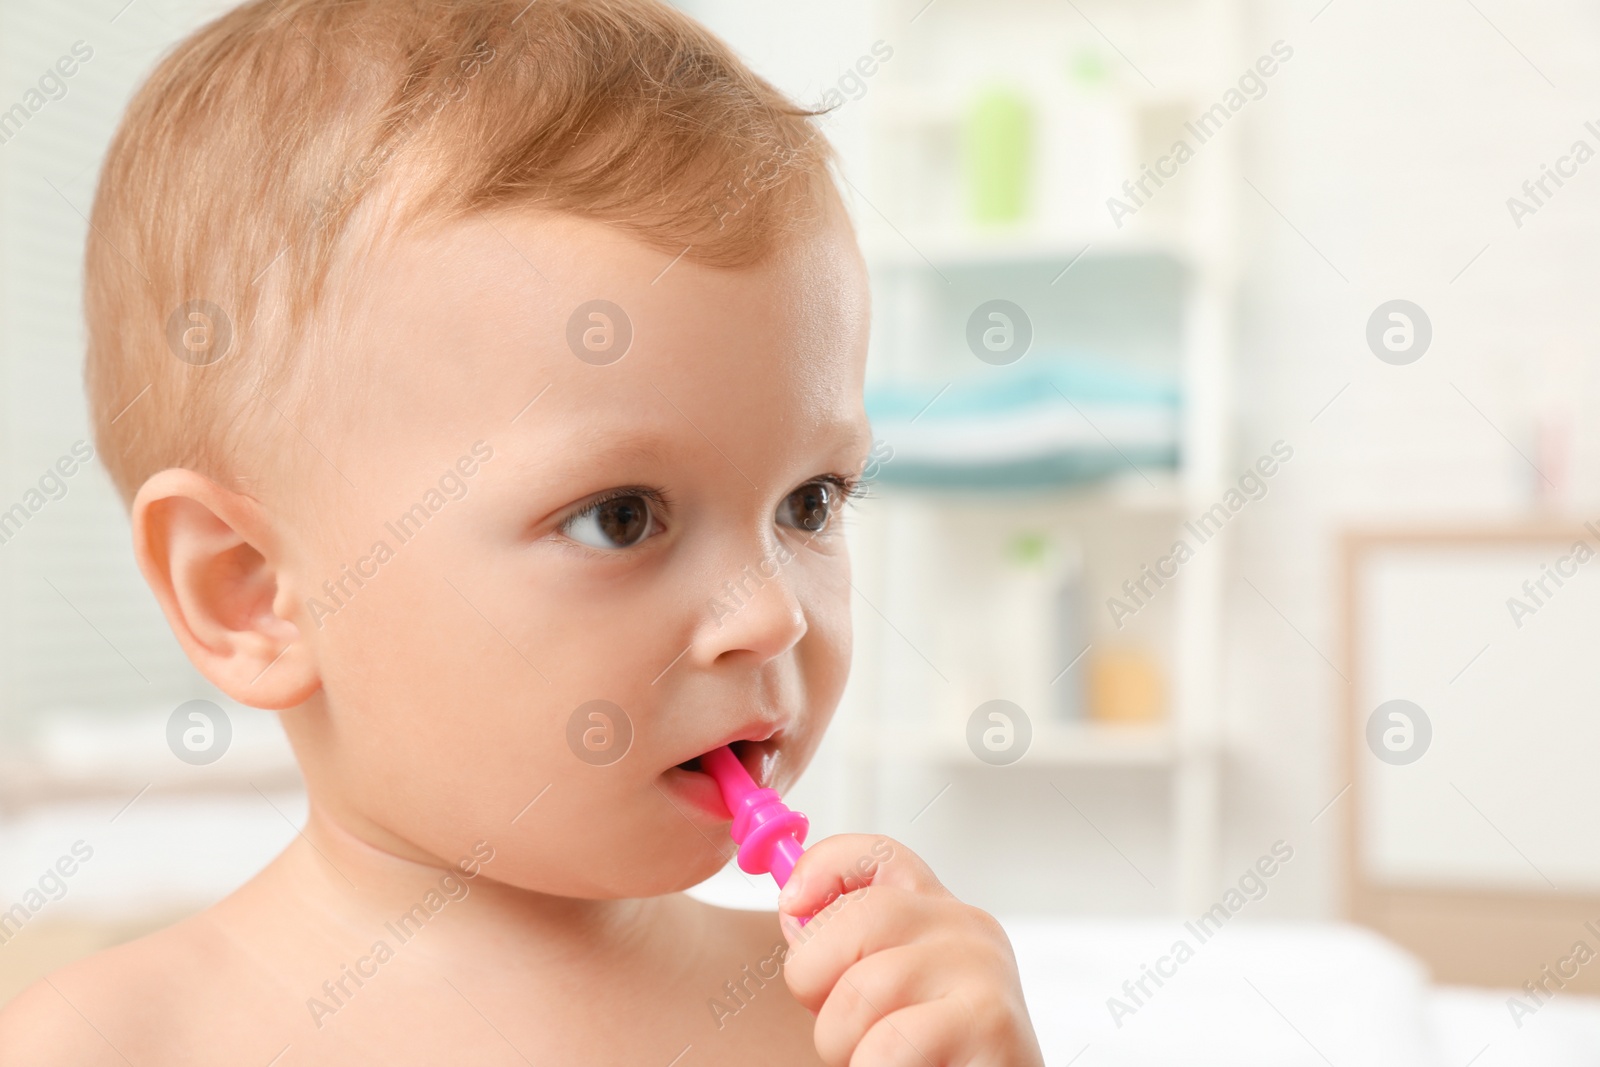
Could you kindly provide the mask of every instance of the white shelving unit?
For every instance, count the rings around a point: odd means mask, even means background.
[[[864,781],[852,818],[871,826],[880,782],[893,760],[929,768],[977,765],[965,741],[965,719],[980,702],[1032,689],[1047,706],[1029,710],[1034,740],[1017,766],[1070,774],[1142,773],[1164,783],[1171,803],[1166,831],[1173,879],[1162,887],[1170,909],[1202,911],[1217,892],[1222,751],[1218,677],[1226,537],[1203,546],[1123,633],[1111,628],[1104,599],[1180,536],[1181,526],[1220,499],[1232,471],[1228,400],[1234,307],[1238,129],[1213,138],[1121,230],[1112,223],[1103,200],[1122,191],[1103,176],[1120,173],[1132,179],[1182,124],[1215,103],[1248,63],[1240,44],[1241,14],[1237,0],[1150,0],[1123,5],[1141,30],[1128,35],[1157,56],[1141,71],[1108,42],[1120,33],[1109,21],[1092,26],[1073,8],[1010,0],[981,4],[949,0],[917,17],[914,37],[899,45],[925,0],[878,0],[877,37],[897,42],[896,63],[885,64],[864,101],[868,167],[854,179],[857,215],[878,301],[869,382],[925,382],[929,398],[966,363],[982,372],[960,336],[938,330],[971,310],[946,306],[993,280],[988,297],[1007,298],[1012,280],[1038,272],[1061,297],[1081,282],[1110,289],[1093,345],[1104,355],[1164,369],[1182,390],[1177,469],[1126,469],[1094,483],[990,492],[902,487],[884,478],[856,533],[857,589],[868,606],[860,615],[886,623],[857,636],[858,705],[850,748]],[[1162,721],[1137,725],[1062,720],[1047,707],[1055,699],[1033,679],[996,692],[994,654],[960,639],[995,611],[981,577],[983,533],[984,525],[1046,531],[1082,548],[1089,648],[1135,639],[1160,662],[1167,699]],[[983,227],[961,221],[958,166],[962,108],[982,87],[1010,82],[1032,105],[1035,158],[1030,214],[1012,225]],[[1103,135],[1082,145],[1117,157],[1071,164],[1071,130],[1096,129]],[[1062,70],[1084,63],[1105,73],[1092,87],[1050,77],[1051,55]],[[1037,669],[1064,667],[1072,650],[1045,650]],[[1181,41],[1151,46],[1148,31],[1162,24]],[[1016,45],[1014,70],[995,66],[1007,39]],[[1170,345],[1151,344],[1170,311]],[[1021,645],[1031,642],[1029,622],[1012,620]],[[1070,203],[1051,202],[1052,191],[1071,187]],[[1140,275],[1182,283],[1141,287]],[[1126,339],[1116,335],[1119,308],[1125,310]]]

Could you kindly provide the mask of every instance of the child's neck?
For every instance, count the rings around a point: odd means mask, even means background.
[[[308,876],[301,890],[343,921],[358,923],[392,923],[409,914],[433,916],[451,912],[452,941],[473,942],[480,932],[503,944],[512,930],[520,951],[545,949],[560,957],[578,945],[593,958],[600,959],[615,952],[631,956],[642,949],[641,936],[679,925],[656,920],[683,903],[679,895],[634,899],[586,899],[523,890],[494,879],[493,848],[468,849],[461,857],[438,857],[370,825],[351,826],[313,800],[305,829],[283,857]]]

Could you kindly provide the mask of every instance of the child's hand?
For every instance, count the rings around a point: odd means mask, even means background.
[[[911,1067],[1033,1067],[1044,1062],[1028,1016],[1010,943],[996,919],[961,902],[943,887],[924,862],[898,841],[867,835],[836,835],[819,842],[804,852],[780,898],[780,923],[790,946],[784,969],[786,984],[797,1001],[817,1016],[813,1038],[819,1055],[829,1067],[896,1065]],[[814,914],[833,901],[801,928],[796,918]]]

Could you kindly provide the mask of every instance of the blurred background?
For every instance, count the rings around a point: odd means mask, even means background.
[[[1074,931],[1081,960],[1222,909],[1238,951],[1281,963],[1366,945],[1372,973],[1327,966],[1345,987],[1458,990],[1428,1009],[1463,1063],[1594,1063],[1600,967],[1573,961],[1576,941],[1600,951],[1600,695],[1591,648],[1600,616],[1600,489],[1595,288],[1600,279],[1600,8],[1567,0],[1294,0],[682,0],[760,72],[824,116],[872,273],[875,306],[869,389],[875,490],[854,515],[856,667],[834,731],[794,798],[817,834],[877,830],[911,844],[959,896],[998,914]],[[305,812],[297,774],[273,717],[228,703],[187,665],[132,563],[126,519],[98,463],[73,455],[89,438],[81,386],[80,254],[99,160],[133,86],[172,42],[228,5],[170,0],[0,0],[0,896],[16,902],[79,840],[94,854],[17,932],[0,925],[0,1000],[58,964],[216,901],[289,841]],[[230,734],[213,763],[175,760],[168,724],[193,699],[223,706]],[[1262,1062],[1333,1062],[1350,1026],[1305,1029]],[[1095,1018],[1159,946],[1107,980],[1073,985]],[[731,871],[700,890],[709,899],[760,905],[765,891]],[[1243,1027],[1280,1028],[1294,1014],[1264,992]],[[1579,1057],[1525,1050],[1534,1012],[1545,1039]]]

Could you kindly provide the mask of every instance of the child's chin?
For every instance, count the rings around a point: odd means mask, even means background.
[[[642,899],[684,892],[704,882],[718,873],[722,866],[713,858],[708,862],[687,868],[681,865],[648,872],[636,872],[626,882],[608,885],[604,892],[604,899]]]
[[[733,858],[734,846],[730,839],[725,855],[719,856],[706,839],[686,825],[682,828],[689,832],[690,837],[650,843],[636,852],[636,861],[619,870],[601,876],[600,895],[615,899],[640,899],[681,892],[694,887],[713,877]]]
[[[694,833],[692,840],[674,840],[672,851],[656,848],[641,852],[639,861],[611,886],[619,897],[642,898],[680,892],[701,884],[718,873],[733,856],[733,844],[729,840],[726,854],[719,856],[704,837]]]
[[[701,869],[694,871],[675,881],[673,885],[662,892],[681,892],[699,885],[718,874],[725,865],[712,860],[702,865]]]

